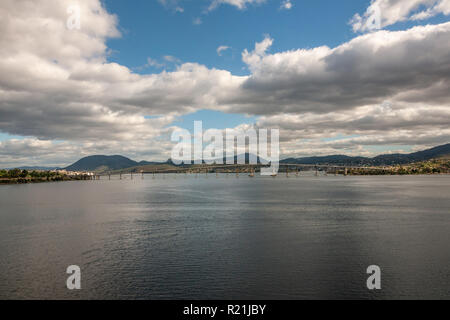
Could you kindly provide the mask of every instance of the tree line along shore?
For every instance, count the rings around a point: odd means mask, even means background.
[[[26,170],[16,169],[8,170],[4,169],[0,171],[0,184],[17,184],[36,183],[51,182],[66,181],[89,180],[92,178],[92,174],[85,174],[81,173],[73,174],[69,174],[64,172],[56,171],[46,171],[36,170],[30,171]]]
[[[450,159],[432,159],[434,160],[425,161],[403,165],[393,165],[391,166],[351,169],[348,170],[348,175],[419,175],[442,174],[450,174]]]

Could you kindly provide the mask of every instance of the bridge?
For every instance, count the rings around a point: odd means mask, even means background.
[[[128,176],[132,179],[136,176],[140,175],[143,180],[145,175],[176,174],[201,174],[216,173],[217,176],[220,173],[235,173],[237,176],[241,173],[247,173],[253,175],[261,170],[261,168],[270,168],[270,165],[266,164],[236,164],[204,165],[184,165],[168,169],[157,169],[150,171],[134,171],[126,173],[106,173],[95,175],[93,176],[93,180],[100,180],[101,177],[106,177],[110,180],[112,175],[119,176],[120,180],[124,176]],[[347,176],[355,171],[363,171],[372,170],[370,171],[386,170],[386,168],[379,167],[357,166],[349,166],[322,164],[292,164],[280,163],[277,174],[273,174],[274,177],[281,174],[286,174],[286,176],[293,174],[297,176],[304,171],[314,171],[316,176],[318,176],[320,171],[326,175],[330,174]]]

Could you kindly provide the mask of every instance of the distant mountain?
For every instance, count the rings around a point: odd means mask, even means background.
[[[291,158],[280,161],[281,163],[302,164],[328,164],[337,165],[360,166],[368,165],[377,166],[382,165],[405,164],[409,163],[429,160],[446,156],[450,156],[450,144],[440,146],[426,150],[409,154],[392,154],[380,155],[374,158],[360,157],[353,157],[342,155],[335,155],[319,157]],[[107,156],[97,155],[83,158],[64,169],[71,171],[111,171],[151,165],[173,165],[171,158],[166,162],[151,162],[145,161],[137,162],[125,157],[117,155],[115,156]],[[248,153],[244,155],[247,164],[251,156]],[[257,159],[258,163],[264,162],[259,156]],[[232,160],[237,164],[237,156]],[[222,160],[226,163],[226,157]],[[186,166],[191,165],[187,162]]]
[[[314,157],[294,158],[290,158],[280,161],[280,163],[299,164],[309,164],[307,165],[316,164],[326,164],[347,165],[351,165],[355,166],[365,164],[370,158],[360,157],[353,157],[342,155],[332,155],[330,156]]]
[[[118,155],[110,156],[98,155],[90,156],[83,158],[71,165],[63,169],[70,171],[111,171],[135,167],[148,165],[152,165],[165,164],[160,162],[151,162],[145,161],[137,162],[126,157]]]
[[[142,161],[138,163],[138,166],[152,165],[156,165],[165,164],[169,162],[170,161],[164,162],[152,162],[146,161]]]
[[[422,151],[409,154],[399,154],[381,155],[373,158],[374,161],[387,164],[403,164],[407,163],[424,161],[436,158],[438,158],[450,155],[450,144],[446,144]]]
[[[292,158],[282,160],[281,163],[304,164],[324,164],[345,165],[358,166],[369,165],[376,166],[387,165],[404,164],[423,161],[448,156],[450,156],[450,144],[447,144],[422,151],[408,154],[390,154],[380,155],[373,158],[361,157],[351,157],[343,155],[338,155],[318,157]]]
[[[96,155],[94,156],[90,156],[83,158],[71,165],[65,168],[66,170],[71,171],[98,171],[117,170],[131,167],[140,165],[139,163],[128,158],[119,155],[111,156]]]

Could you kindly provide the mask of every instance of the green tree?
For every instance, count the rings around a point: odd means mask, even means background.
[[[26,178],[28,175],[29,174],[27,170],[23,170],[20,175],[21,178]]]
[[[12,169],[14,170],[10,170],[9,173],[9,177],[12,178],[19,178],[20,174],[21,174],[21,170],[19,169]]]

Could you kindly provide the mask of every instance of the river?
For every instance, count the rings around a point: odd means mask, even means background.
[[[378,176],[374,177],[312,176],[247,177],[223,174],[219,176],[170,175],[119,180],[82,181],[21,185],[0,186],[0,299],[450,299],[450,176]],[[66,267],[77,264],[81,269],[81,290],[69,291],[66,287]],[[367,290],[367,267],[375,264],[381,268],[382,290]]]

